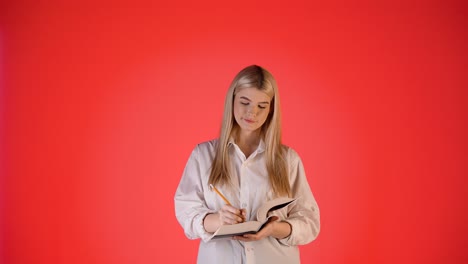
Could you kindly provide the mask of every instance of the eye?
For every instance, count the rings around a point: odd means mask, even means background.
[[[250,104],[247,102],[239,102],[243,105],[247,105],[246,106]]]
[[[267,107],[265,106],[259,105],[257,106],[261,109],[265,109]]]

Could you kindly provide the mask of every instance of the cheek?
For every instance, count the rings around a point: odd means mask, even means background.
[[[262,112],[261,117],[262,124],[265,122],[269,114],[269,111],[266,109]]]
[[[233,112],[235,120],[238,121],[239,117],[240,119],[241,113],[241,109],[239,107],[235,106],[233,108]]]

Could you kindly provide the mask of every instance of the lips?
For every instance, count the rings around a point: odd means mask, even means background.
[[[255,123],[255,120],[245,119],[244,120],[245,122],[250,123]]]

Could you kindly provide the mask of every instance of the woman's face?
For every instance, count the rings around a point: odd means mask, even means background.
[[[243,132],[252,132],[258,130],[265,122],[267,118],[270,111],[271,98],[265,93],[261,91],[256,88],[241,88],[235,96],[234,101],[234,116],[237,123]]]

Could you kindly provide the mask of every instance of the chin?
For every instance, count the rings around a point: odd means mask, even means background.
[[[256,128],[248,127],[245,127],[241,128],[241,129],[247,132],[254,132],[259,130],[261,128],[259,127],[254,127]]]

